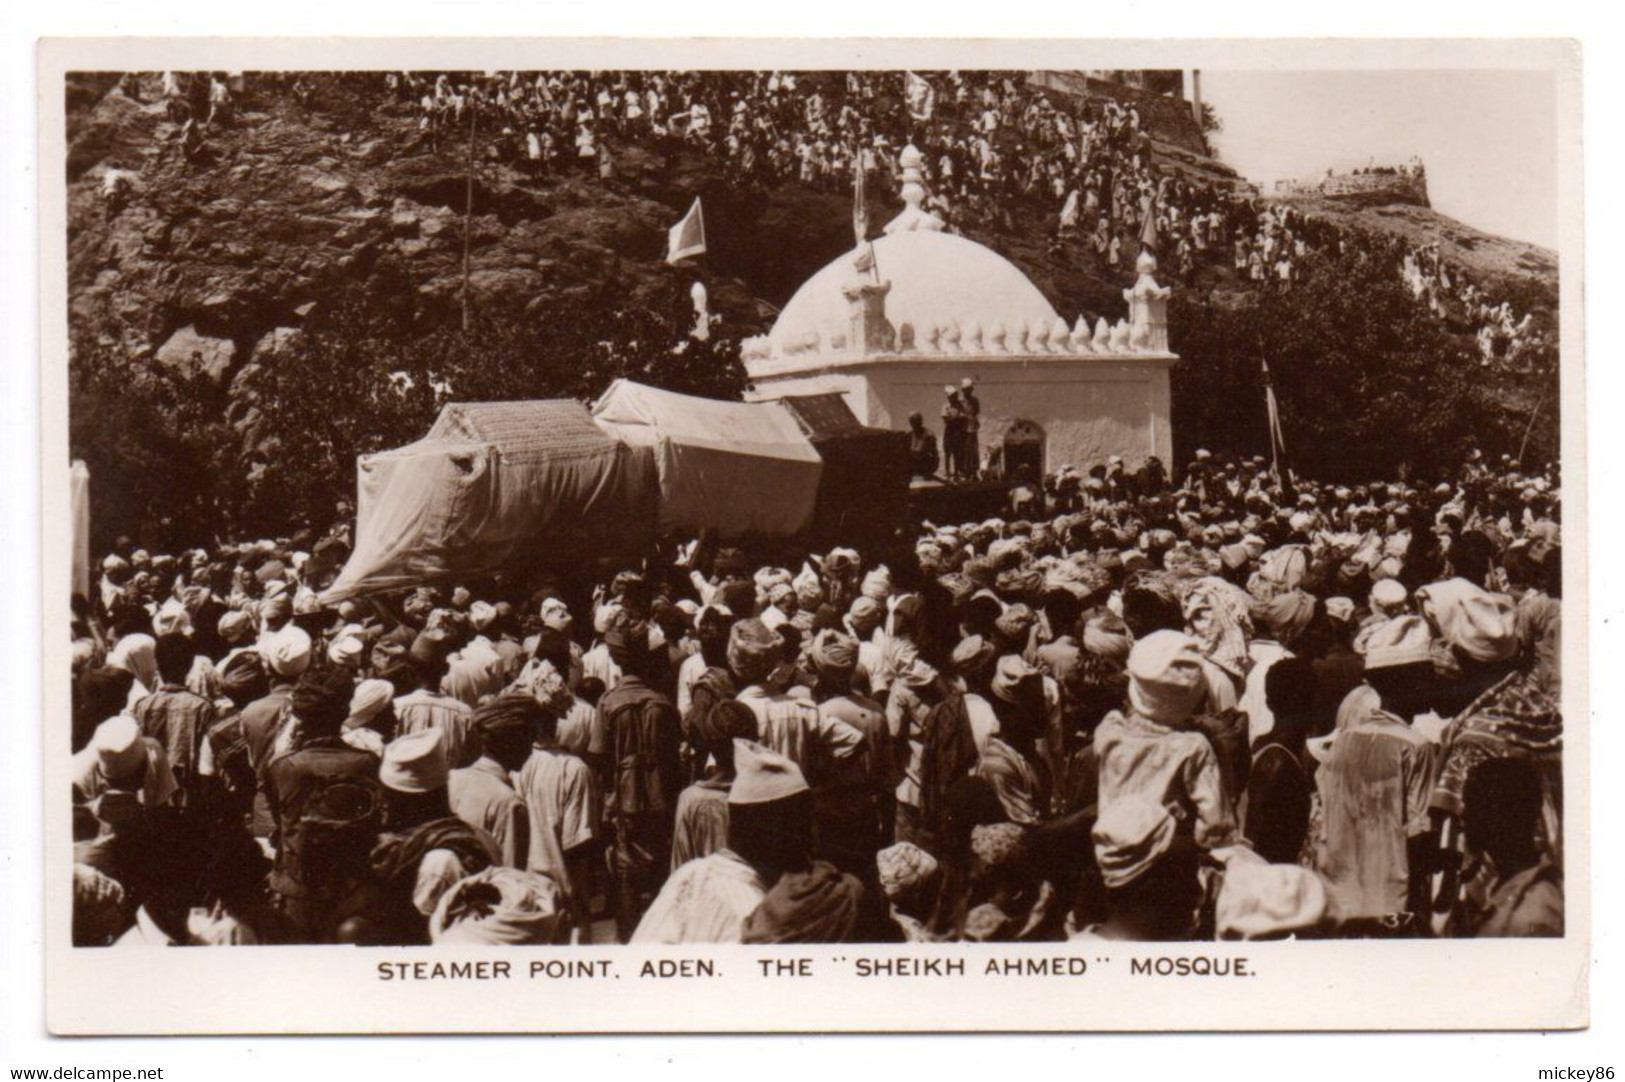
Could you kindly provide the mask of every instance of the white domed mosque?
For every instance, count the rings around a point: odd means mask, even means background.
[[[829,264],[805,283],[783,310],[769,334],[744,341],[741,357],[754,386],[750,399],[841,392],[860,421],[873,426],[906,429],[908,415],[917,410],[940,437],[945,387],[972,378],[981,404],[980,443],[984,457],[997,445],[1007,466],[1025,463],[1048,473],[1068,464],[1084,470],[1116,453],[1132,468],[1150,455],[1171,462],[1169,372],[1177,357],[1167,349],[1166,307],[1169,290],[1155,283],[1155,258],[1142,254],[1135,286],[1124,291],[1130,316],[1110,326],[1103,317],[1091,328],[1081,316],[1070,327],[1022,272],[997,253],[968,239],[943,232],[943,222],[921,208],[925,197],[920,151],[910,145],[901,155],[903,211],[872,244]]]

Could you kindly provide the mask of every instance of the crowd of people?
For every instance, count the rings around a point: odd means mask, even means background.
[[[1007,519],[931,524],[870,552],[685,543],[630,567],[432,584],[391,597],[323,599],[346,547],[343,531],[156,555],[123,541],[103,559],[91,597],[75,597],[72,730],[56,746],[74,759],[74,940],[81,945],[1021,941],[1561,935],[1563,927],[1560,494],[1553,473],[1473,458],[1439,483],[1314,484],[1201,452],[1176,478],[1153,461],[1132,472],[1119,460],[1051,477]]]
[[[1031,85],[1020,72],[949,72],[918,76],[903,72],[501,72],[388,72],[364,77],[382,83],[388,108],[416,115],[419,150],[464,156],[470,151],[537,176],[592,174],[612,180],[621,151],[635,144],[670,152],[686,147],[721,158],[736,185],[764,187],[792,179],[828,191],[850,191],[857,169],[879,181],[898,179],[898,154],[911,142],[923,152],[930,190],[926,207],[950,228],[1014,232],[1023,205],[1039,216],[1056,215],[1052,251],[1095,263],[1105,273],[1130,266],[1141,244],[1151,239],[1168,273],[1187,281],[1201,268],[1228,267],[1239,279],[1286,290],[1315,267],[1314,254],[1384,260],[1439,320],[1475,334],[1484,364],[1511,362],[1548,336],[1533,316],[1488,293],[1440,255],[1439,248],[1352,227],[1284,202],[1263,199],[1250,187],[1163,165],[1135,104],[1109,96],[1082,99]],[[243,73],[164,74],[159,91],[173,122],[173,140],[188,163],[204,155],[207,136],[231,122],[249,86]],[[109,215],[126,202],[134,177],[116,169],[104,192]],[[296,99],[309,102],[315,90],[303,76],[267,76],[291,81]],[[119,83],[125,94],[141,98],[141,77],[130,74]]]
[[[419,126],[435,150],[469,126],[469,110],[490,114],[497,129],[482,145],[487,155],[545,174],[586,165],[612,177],[614,147],[641,141],[696,148],[723,158],[736,184],[765,186],[789,179],[826,190],[847,191],[857,170],[896,181],[899,154],[910,142],[922,151],[931,183],[926,207],[953,230],[959,222],[1012,232],[1021,203],[1059,207],[1052,245],[1114,269],[1131,263],[1142,241],[1152,236],[1173,275],[1188,279],[1201,266],[1226,264],[1246,280],[1286,290],[1312,266],[1309,255],[1354,253],[1387,261],[1438,318],[1476,327],[1485,363],[1513,359],[1537,334],[1532,313],[1514,314],[1508,301],[1492,299],[1441,258],[1437,244],[1418,247],[1395,237],[1357,230],[1287,204],[1260,199],[1252,189],[1160,166],[1137,107],[1108,96],[1082,101],[1030,85],[1019,72],[952,72],[926,78],[902,72],[793,73],[501,72],[478,75],[391,73],[384,76],[392,93],[419,109]],[[1370,172],[1409,175],[1421,165],[1371,168]]]

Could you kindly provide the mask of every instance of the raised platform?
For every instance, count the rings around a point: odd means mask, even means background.
[[[999,480],[951,483],[936,479],[914,479],[909,486],[909,514],[914,521],[930,521],[938,525],[955,524],[1001,516],[1007,508],[1010,483]]]

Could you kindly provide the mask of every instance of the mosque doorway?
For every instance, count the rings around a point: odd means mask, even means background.
[[[1046,442],[1047,438],[1043,428],[1030,420],[1018,419],[1010,427],[1003,438],[1003,453],[1004,475],[1007,480],[1022,480],[1041,481],[1045,474]]]

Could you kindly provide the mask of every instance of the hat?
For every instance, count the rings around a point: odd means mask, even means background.
[[[973,378],[968,376],[962,378],[960,386],[964,388],[969,388],[973,387],[975,382]]]
[[[947,396],[956,393],[956,388],[951,384],[944,385],[944,392]]]
[[[1250,940],[1276,938],[1315,928],[1325,919],[1328,907],[1326,885],[1314,871],[1297,865],[1256,863],[1236,860],[1227,866],[1214,910],[1216,938],[1223,940]]]
[[[1157,859],[1170,849],[1175,835],[1176,825],[1167,808],[1159,801],[1144,796],[1124,796],[1104,804],[1092,831],[1096,858],[1105,886],[1116,889],[1127,886],[1151,868]]]
[[[351,697],[349,707],[349,715],[345,723],[345,728],[355,728],[365,724],[382,713],[394,698],[395,690],[393,684],[387,680],[374,678],[362,681],[355,689]]]
[[[1424,587],[1416,592],[1422,611],[1438,629],[1443,640],[1464,656],[1479,662],[1505,661],[1518,650],[1515,608],[1506,595],[1491,593],[1464,579],[1455,578]]]
[[[924,884],[937,874],[939,867],[938,861],[928,852],[909,842],[901,842],[877,852],[876,861],[879,881],[886,898],[893,901]]]
[[[227,643],[235,643],[242,640],[252,631],[253,621],[249,614],[240,610],[230,610],[222,615],[217,624],[218,636]]]
[[[951,661],[955,672],[962,676],[968,676],[979,672],[994,660],[997,652],[994,644],[979,635],[971,635],[960,641],[954,648],[951,655]]]
[[[1404,615],[1387,620],[1371,629],[1364,641],[1365,669],[1370,670],[1430,662],[1432,658],[1431,637],[1427,624],[1420,616]]]
[[[386,788],[403,793],[428,793],[446,787],[449,775],[443,732],[438,728],[429,728],[398,737],[386,746],[379,772],[379,780]]]
[[[95,731],[92,741],[102,773],[109,781],[128,777],[143,767],[147,760],[147,750],[144,744],[139,723],[132,717],[122,714],[103,721]]]
[[[886,610],[883,602],[872,597],[865,595],[854,599],[848,611],[849,618],[856,622],[863,622],[884,616]]]
[[[1180,632],[1160,629],[1135,643],[1128,656],[1129,696],[1133,708],[1143,716],[1160,723],[1176,723],[1189,717],[1196,707],[1204,690],[1200,651],[1196,640]]]
[[[262,644],[260,652],[274,673],[284,677],[297,677],[307,669],[311,661],[312,643],[309,634],[295,625],[289,625],[269,636]]]
[[[736,776],[726,800],[731,805],[753,805],[779,801],[810,790],[800,769],[794,761],[759,743],[735,738],[734,743],[734,761]]]

